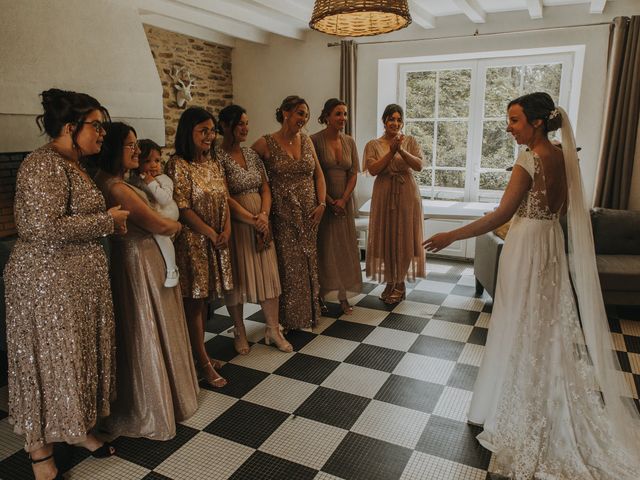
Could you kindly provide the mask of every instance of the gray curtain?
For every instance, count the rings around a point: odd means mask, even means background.
[[[356,89],[357,55],[357,43],[352,40],[343,40],[340,42],[341,52],[340,75],[340,98],[347,103],[349,111],[348,120],[345,129],[345,133],[351,136],[355,136]]]
[[[615,17],[610,32],[605,112],[593,206],[617,209],[628,209],[634,158],[638,141],[638,125],[640,118],[640,15],[631,17]]]

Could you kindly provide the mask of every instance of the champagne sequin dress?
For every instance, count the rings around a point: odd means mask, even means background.
[[[252,225],[239,221],[233,221],[232,225],[231,248],[234,288],[226,298],[228,306],[247,303],[259,303],[266,300],[279,297],[281,291],[275,246],[272,241],[269,247],[259,252],[256,248],[256,230]],[[246,147],[240,147],[246,163],[246,168],[241,166],[226,152],[222,148],[216,147],[216,155],[224,170],[230,195],[244,208],[255,216],[261,212],[262,200],[259,189],[262,185],[265,174],[263,163],[255,151]]]
[[[151,233],[137,225],[129,217],[126,235],[111,237],[111,275],[115,306],[118,368],[117,379],[118,396],[112,407],[112,415],[105,420],[104,427],[111,435],[148,438],[155,440],[168,440],[176,435],[176,423],[185,420],[196,412],[199,389],[191,352],[180,287],[164,288],[165,264],[158,246]],[[109,192],[115,184],[121,183],[131,189],[148,205],[148,199],[144,192],[118,178],[99,171],[95,178],[109,205],[115,204]]]
[[[106,213],[104,199],[92,181],[81,173],[50,147],[46,146],[34,151],[24,160],[18,172],[14,210],[18,238],[5,269],[9,399],[9,420],[17,434],[25,435],[26,451],[32,451],[52,442],[78,443],[84,441],[88,430],[95,425],[97,418],[110,414],[110,401],[115,392],[115,351],[113,310],[106,257],[99,238],[113,232],[113,219]]]
[[[411,282],[417,277],[425,277],[425,253],[422,246],[423,232],[423,217],[421,198],[411,168],[397,152],[385,169],[376,176],[372,193],[368,243],[366,257],[366,274],[379,282],[402,283],[407,277]],[[367,143],[364,152],[364,170],[368,170],[368,164],[378,160],[389,152],[389,145],[378,138]],[[411,154],[421,159],[423,154],[414,137],[406,136],[401,147]]]
[[[223,292],[233,289],[231,256],[229,248],[216,250],[209,239],[183,224],[182,231],[175,240],[176,260],[180,275],[180,286],[184,297],[196,299],[206,299],[223,298]],[[167,164],[166,173],[174,181],[174,197],[179,209],[189,208],[218,233],[222,232],[227,219],[227,189],[225,185],[224,174],[217,161],[209,160],[202,162],[189,162],[178,156],[173,156]]]
[[[362,278],[355,222],[353,197],[351,197],[345,206],[346,214],[342,216],[336,216],[330,208],[326,209],[319,227],[318,240],[319,275],[321,296],[331,299],[337,297],[344,300],[362,292]],[[342,198],[350,177],[358,174],[359,161],[356,144],[352,137],[340,133],[339,137],[342,148],[342,158],[336,158],[333,149],[328,146],[323,130],[311,136],[325,178],[328,196],[335,200]]]
[[[312,144],[308,136],[301,134],[301,157],[297,160],[284,151],[272,135],[265,136],[270,156],[265,165],[270,181],[272,192],[272,217],[282,292],[280,300],[279,322],[286,328],[293,329],[308,328],[315,324],[320,315],[318,298],[319,292],[317,257],[317,228],[312,225],[309,217],[318,204],[316,195],[314,179],[315,159],[312,152]]]

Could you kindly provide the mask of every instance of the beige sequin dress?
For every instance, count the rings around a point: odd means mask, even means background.
[[[104,429],[114,436],[144,437],[156,440],[168,440],[176,435],[176,423],[191,417],[198,407],[197,398],[199,389],[191,352],[180,287],[164,288],[165,264],[158,246],[151,233],[141,228],[129,218],[126,235],[111,237],[111,276],[115,307],[118,369],[117,376],[118,396],[112,407],[112,414],[104,422]],[[145,192],[99,170],[95,179],[110,206],[116,204],[109,193],[115,184],[121,183],[130,188],[149,206]]]
[[[248,303],[259,303],[266,300],[278,297],[281,292],[276,253],[274,242],[267,248],[259,252],[256,249],[256,231],[253,226],[243,222],[234,220],[232,224],[231,251],[234,284],[234,288],[226,298],[226,304],[233,305]],[[246,168],[241,166],[226,152],[222,148],[216,147],[216,156],[224,169],[230,196],[254,216],[261,212],[262,200],[259,190],[262,185],[265,174],[263,163],[255,151],[247,147],[240,147],[246,164]]]
[[[180,274],[180,286],[184,297],[196,299],[204,299],[223,298],[223,292],[233,289],[231,256],[229,248],[216,250],[209,239],[183,224],[183,229],[175,240],[176,260]],[[189,208],[218,233],[222,231],[227,219],[227,199],[228,195],[221,167],[215,159],[202,162],[189,162],[175,155],[167,163],[166,174],[174,181],[174,197],[179,209]]]
[[[109,414],[110,402],[115,392],[115,351],[113,309],[106,256],[99,238],[113,232],[113,219],[106,213],[104,199],[92,181],[84,176],[50,147],[46,146],[34,151],[24,160],[18,172],[14,210],[18,238],[5,269],[9,399],[9,420],[17,434],[25,435],[26,451],[34,451],[47,443],[58,442],[78,443],[85,440],[87,431],[95,425],[97,418]]]
[[[322,296],[329,299],[339,298],[344,299],[357,295],[362,292],[362,278],[354,215],[354,204],[352,196],[346,204],[346,216],[336,216],[330,208],[326,209],[319,227],[318,238],[319,277]],[[320,163],[324,174],[328,196],[334,199],[342,198],[349,178],[358,172],[359,162],[356,144],[352,137],[343,134],[339,136],[342,147],[342,158],[336,158],[333,150],[327,144],[323,130],[311,136]]]
[[[366,257],[366,274],[379,282],[400,283],[406,279],[413,281],[417,277],[425,277],[425,254],[422,246],[423,232],[423,219],[421,197],[411,169],[398,152],[386,168],[376,176],[372,194],[369,227],[369,236]],[[379,159],[389,152],[390,146],[378,138],[367,143],[364,150],[363,169],[367,170],[370,163]],[[414,137],[406,136],[402,145],[405,150],[418,158],[422,158],[421,150]]]
[[[265,135],[270,157],[265,163],[272,191],[272,217],[282,292],[280,300],[279,322],[285,327],[292,329],[308,328],[315,324],[320,315],[318,298],[319,292],[317,257],[317,228],[312,225],[309,217],[318,204],[315,190],[314,177],[315,162],[309,137],[302,133],[301,138],[302,147],[300,159],[296,160],[283,150],[272,135]]]

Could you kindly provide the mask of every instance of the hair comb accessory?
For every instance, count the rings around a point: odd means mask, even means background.
[[[549,113],[548,118],[550,120],[558,116],[560,112],[559,111],[557,108],[555,108]]]

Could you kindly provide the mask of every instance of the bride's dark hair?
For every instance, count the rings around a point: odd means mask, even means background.
[[[550,95],[544,92],[534,92],[536,93],[527,94],[512,100],[508,105],[507,109],[516,104],[521,106],[528,121],[531,125],[535,120],[539,119],[543,121],[544,130],[546,134],[561,128],[562,119]]]

